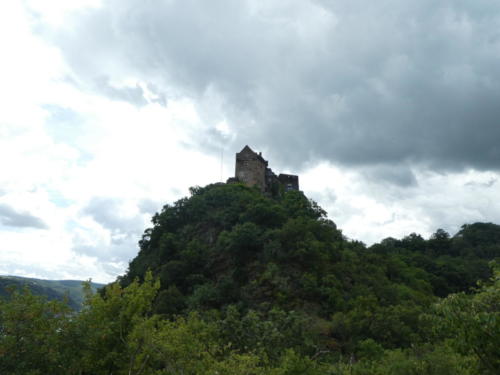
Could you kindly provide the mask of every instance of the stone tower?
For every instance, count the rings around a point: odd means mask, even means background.
[[[247,144],[240,152],[236,154],[235,177],[228,180],[228,183],[235,182],[242,182],[249,186],[256,186],[263,192],[273,195],[279,192],[281,184],[283,191],[295,190],[299,190],[299,186],[298,175],[280,174],[279,177],[268,167],[268,163],[262,156],[260,152],[256,154]]]
[[[261,155],[256,153],[247,145],[240,152],[236,154],[235,176],[237,180],[251,186],[255,186],[259,187],[261,191],[265,191],[266,185],[266,171],[268,163]]]

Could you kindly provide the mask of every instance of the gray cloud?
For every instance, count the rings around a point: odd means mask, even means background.
[[[160,92],[193,97],[202,107],[206,92],[214,92],[222,98],[224,113],[237,135],[229,146],[236,149],[247,143],[261,149],[280,166],[299,168],[306,162],[325,160],[349,166],[420,164],[434,170],[446,171],[470,168],[481,170],[498,170],[500,163],[500,127],[497,122],[500,117],[500,33],[499,28],[500,4],[484,0],[448,2],[387,0],[375,3],[335,1],[273,2],[244,2],[222,1],[200,2],[192,0],[144,3],[131,0],[110,0],[102,7],[79,15],[72,24],[71,30],[44,31],[60,47],[71,66],[81,79],[90,81],[100,77],[111,79],[131,74],[159,87]],[[209,125],[199,132],[198,146],[215,151],[208,139],[218,136]],[[411,176],[407,175],[405,183],[412,184]],[[117,92],[107,92],[112,98]]]
[[[140,86],[119,88],[113,87],[109,82],[107,76],[102,76],[95,79],[95,84],[97,89],[103,94],[107,96],[112,99],[125,101],[138,106],[142,106],[148,103],[144,95],[143,89]]]
[[[147,104],[150,102],[154,102],[166,106],[167,104],[166,95],[153,83],[148,83],[146,88],[151,97],[147,98],[145,90],[136,82],[135,86],[120,86],[114,85],[111,81],[113,74],[108,72],[103,71],[95,74],[90,74],[90,70],[83,76],[84,80],[69,76],[64,77],[64,81],[78,88],[83,91],[94,91],[114,100],[124,101],[139,107]],[[125,83],[130,85],[130,81]]]
[[[36,217],[27,212],[20,212],[5,204],[0,204],[0,224],[7,226],[22,228],[49,229],[48,228],[47,224],[43,222],[40,218]]]
[[[140,233],[142,230],[144,225],[143,220],[140,216],[126,217],[121,214],[120,209],[121,205],[125,202],[119,199],[104,197],[93,197],[82,211],[83,215],[88,215],[94,219],[97,223],[116,234],[121,234],[123,233],[129,235]]]
[[[363,168],[362,172],[365,178],[369,181],[371,181],[379,179],[389,183],[395,185],[402,187],[413,187],[419,184],[415,176],[410,167],[403,165],[398,165],[396,164],[391,166],[382,164]]]
[[[89,216],[109,233],[110,239],[109,243],[102,242],[89,242],[87,238],[78,235],[73,238],[73,249],[76,253],[98,258],[101,262],[122,262],[131,258],[137,253],[137,243],[145,227],[145,223],[143,218],[144,210],[151,208],[152,203],[145,200],[139,203],[140,214],[132,216],[125,216],[121,211],[121,207],[124,203],[124,200],[107,197],[95,197],[82,209],[81,214]]]
[[[162,204],[158,202],[156,202],[150,199],[144,199],[139,202],[138,207],[141,213],[149,214],[153,214],[161,210]]]
[[[124,263],[134,257],[137,253],[137,238],[133,238],[132,236],[128,236],[118,241],[113,238],[109,245],[102,244],[90,245],[80,238],[74,238],[72,249],[75,253],[97,258],[101,262],[101,266],[109,265],[115,262]]]
[[[468,181],[466,184],[465,182],[465,186],[471,187],[490,188],[494,186],[498,181],[498,179],[496,178],[490,178],[488,181],[484,182],[472,181]]]

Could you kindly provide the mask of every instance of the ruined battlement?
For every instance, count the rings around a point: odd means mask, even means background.
[[[281,185],[285,191],[294,190],[299,190],[299,181],[297,175],[281,174],[278,177],[268,166],[268,162],[263,158],[261,153],[255,153],[247,144],[240,152],[236,154],[235,173],[235,177],[228,180],[228,183],[233,182],[242,182],[249,186],[256,186],[263,192],[272,194],[279,190]]]

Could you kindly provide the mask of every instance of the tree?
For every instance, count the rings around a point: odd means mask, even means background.
[[[89,284],[85,285],[86,298],[83,310],[73,319],[66,333],[67,347],[74,351],[68,357],[72,358],[73,362],[67,365],[77,374],[83,373],[96,375],[116,373],[120,370],[127,367],[137,354],[127,350],[130,333],[150,317],[152,310],[152,304],[159,288],[159,280],[154,280],[151,272],[147,272],[141,285],[137,279],[124,289],[117,282],[106,286],[102,295],[98,293],[92,294]]]
[[[4,375],[13,374],[28,374],[32,375],[43,374],[65,374],[64,368],[60,365],[65,360],[61,343],[61,338],[66,328],[72,310],[65,303],[58,301],[47,301],[44,297],[33,295],[27,287],[20,291],[14,291],[8,300],[0,300],[0,373]]]
[[[498,351],[500,347],[500,267],[497,266],[491,281],[481,284],[476,294],[468,295],[461,293],[450,295],[437,306],[437,310],[441,318],[439,328],[452,338],[452,343],[461,353],[475,355],[479,361],[481,374],[500,374],[500,358]]]

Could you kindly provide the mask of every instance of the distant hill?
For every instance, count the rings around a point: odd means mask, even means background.
[[[32,278],[28,278],[16,276],[0,276],[0,298],[8,298],[9,294],[12,289],[21,289],[26,285],[33,294],[46,296],[50,300],[63,300],[68,297],[68,302],[71,307],[76,310],[80,310],[83,302],[83,296],[82,281],[76,280],[47,280]],[[104,286],[106,284],[90,283],[94,291]]]

